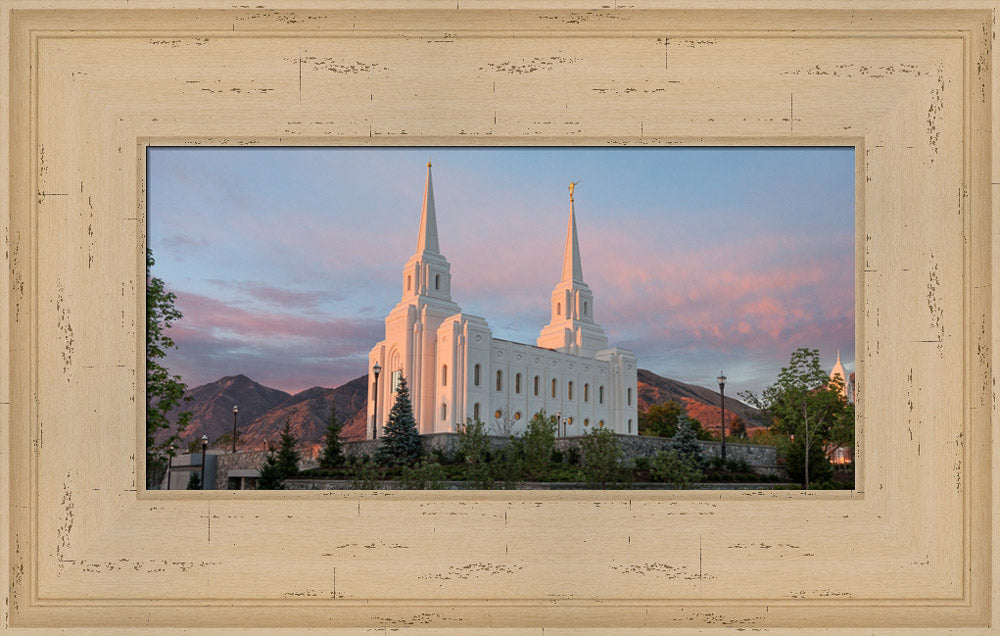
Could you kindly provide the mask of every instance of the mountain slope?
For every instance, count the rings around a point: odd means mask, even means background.
[[[175,425],[181,410],[192,412],[193,416],[189,426],[179,435],[183,443],[199,439],[204,433],[212,441],[232,430],[233,420],[233,405],[239,406],[238,426],[262,416],[276,406],[290,397],[288,393],[262,385],[241,374],[222,378],[216,381],[190,389],[185,394],[192,399],[169,415],[170,422]],[[160,439],[164,437],[167,433],[161,432]]]
[[[647,410],[650,405],[662,403],[670,400],[679,402],[685,405],[690,416],[699,420],[705,429],[718,432],[721,427],[721,411],[718,391],[666,378],[645,369],[638,369],[638,408],[640,412]],[[748,430],[762,426],[760,411],[728,396],[725,400],[727,427],[727,434],[730,429],[736,416],[740,417],[745,423]]]

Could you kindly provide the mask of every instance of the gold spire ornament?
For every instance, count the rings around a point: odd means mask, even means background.
[[[574,187],[580,183],[580,181],[575,181],[574,183],[572,180],[569,186],[570,200],[572,203],[574,200]]]

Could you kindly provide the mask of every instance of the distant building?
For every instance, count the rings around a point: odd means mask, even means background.
[[[841,396],[850,403],[853,403],[855,398],[855,373],[851,372],[848,377],[845,371],[840,358],[840,352],[838,349],[837,356],[837,360],[830,374],[831,382],[835,377],[839,377],[842,383]],[[827,455],[832,463],[836,465],[848,465],[853,463],[853,448],[841,446],[829,446],[826,450]]]
[[[855,373],[853,372],[847,375],[842,364],[840,356],[840,352],[838,349],[837,356],[837,360],[830,374],[831,382],[835,377],[839,377],[842,383],[841,395],[849,402],[853,404],[855,395]]]
[[[617,433],[637,434],[637,359],[631,351],[610,347],[603,329],[594,322],[594,296],[583,280],[576,225],[572,185],[562,274],[551,295],[551,318],[534,345],[496,339],[485,319],[464,313],[451,297],[450,265],[439,249],[430,162],[428,166],[416,251],[403,268],[401,300],[385,319],[385,339],[372,347],[369,357],[369,394],[367,406],[367,439],[382,435],[401,375],[409,385],[419,433],[455,432],[455,427],[470,418],[482,421],[490,432],[508,434],[522,431],[534,413],[561,414],[560,435],[579,435],[595,428],[608,428]],[[376,363],[382,368],[377,384],[372,370]]]

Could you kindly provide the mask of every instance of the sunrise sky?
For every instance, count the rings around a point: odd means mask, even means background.
[[[427,163],[431,159],[441,251],[451,264],[453,298],[466,313],[485,317],[495,337],[532,344],[549,318],[549,296],[561,273],[570,181],[577,181],[575,200],[584,279],[595,295],[594,319],[605,329],[611,345],[634,350],[642,367],[674,379],[714,388],[720,369],[728,375],[727,395],[768,385],[797,346],[820,348],[825,367],[832,367],[838,348],[847,371],[854,370],[854,157],[852,148],[789,149],[677,148],[634,149],[286,148],[152,148],[148,156],[149,244],[157,261],[152,274],[165,280],[184,316],[170,332],[178,346],[165,361],[191,387],[242,372],[260,383],[293,393],[312,386],[335,387],[366,372],[367,353],[384,335],[384,317],[401,298],[403,265],[415,249]]]

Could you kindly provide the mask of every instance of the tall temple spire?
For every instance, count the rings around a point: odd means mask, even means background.
[[[576,227],[574,203],[572,189],[575,183],[571,183],[570,206],[570,214],[569,216],[561,280],[563,282],[583,282],[582,268]]]
[[[439,254],[439,248],[438,235],[434,202],[431,172],[431,162],[428,160],[426,181],[416,254],[428,252]]]
[[[542,330],[536,342],[537,346],[580,355],[592,356],[607,347],[607,339],[602,329],[593,320],[593,294],[583,280],[580,253],[575,219],[574,188],[579,182],[570,182],[570,210],[561,279],[554,288],[551,298],[551,320]]]

